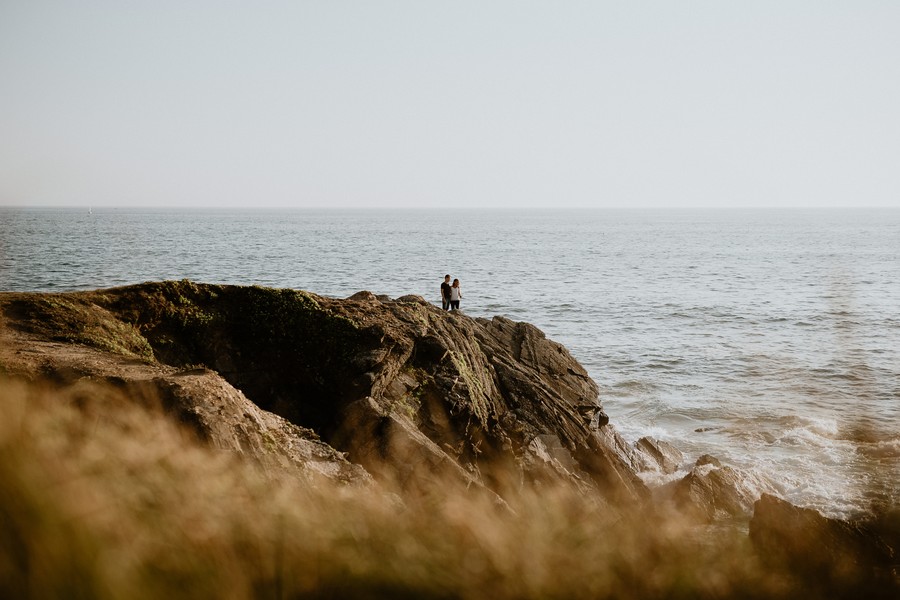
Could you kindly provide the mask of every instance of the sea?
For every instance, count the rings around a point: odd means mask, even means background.
[[[648,436],[676,445],[689,463],[706,453],[750,475],[747,480],[798,505],[815,508],[830,516],[856,517],[874,508],[900,506],[900,209],[615,210],[232,210],[104,208],[4,208],[0,208],[0,291],[63,291],[92,289],[165,279],[296,288],[338,298],[364,290],[395,297],[415,293],[439,305],[439,286],[445,273],[461,280],[463,312],[473,317],[503,316],[532,323],[569,349],[599,384],[602,404],[616,429],[630,442]]]

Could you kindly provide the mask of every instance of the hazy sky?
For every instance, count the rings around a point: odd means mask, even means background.
[[[896,0],[723,1],[511,2],[331,0],[302,2],[0,0],[0,205],[393,207],[900,206],[900,3]]]

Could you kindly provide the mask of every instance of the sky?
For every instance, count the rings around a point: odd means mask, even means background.
[[[136,206],[358,208],[900,207],[900,3],[895,0],[665,1],[321,1],[96,1],[0,0],[0,206]]]

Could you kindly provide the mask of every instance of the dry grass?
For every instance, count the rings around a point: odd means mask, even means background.
[[[543,488],[518,494],[514,513],[486,499],[448,488],[414,501],[376,491],[299,478],[294,472],[266,473],[234,456],[205,448],[159,412],[139,406],[110,389],[84,384],[63,391],[0,380],[0,598],[319,598],[661,598],[792,597],[800,584],[783,574],[762,569],[743,535],[733,530],[705,535],[676,520],[610,511],[569,491]]]

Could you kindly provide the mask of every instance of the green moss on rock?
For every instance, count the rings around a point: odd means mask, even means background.
[[[78,343],[124,356],[140,358],[144,360],[153,360],[154,354],[151,345],[132,324],[121,321],[111,312],[81,296],[47,296],[35,297],[14,301],[11,308],[20,315],[20,326],[25,330],[42,335],[51,340]]]
[[[465,357],[462,353],[450,349],[449,354],[450,358],[462,379],[468,389],[471,408],[481,423],[486,423],[490,413],[490,404],[484,386],[478,376],[469,365]]]

